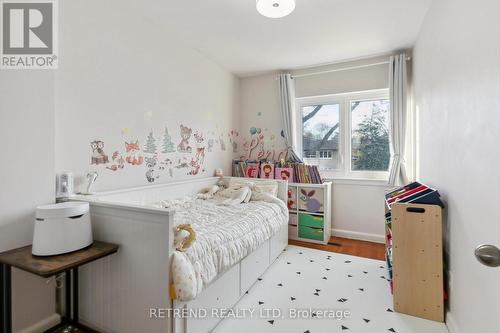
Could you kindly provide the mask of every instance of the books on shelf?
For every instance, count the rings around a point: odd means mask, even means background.
[[[302,163],[296,163],[291,165],[294,171],[294,182],[299,183],[303,183],[322,184],[323,182],[321,177],[317,166],[306,165]]]
[[[258,178],[281,179],[299,183],[322,184],[323,182],[317,166],[306,165],[302,163],[275,163],[271,161],[250,161],[234,160],[232,167],[232,175],[236,177]]]

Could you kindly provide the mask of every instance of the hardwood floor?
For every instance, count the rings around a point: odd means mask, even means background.
[[[384,260],[385,254],[385,245],[383,244],[365,241],[355,240],[337,237],[331,237],[328,245],[318,244],[294,240],[289,240],[289,244],[299,246],[321,250],[368,258],[380,260]]]

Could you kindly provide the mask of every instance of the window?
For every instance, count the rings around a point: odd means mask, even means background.
[[[324,178],[383,179],[387,179],[390,161],[389,128],[389,110],[388,89],[374,91],[302,98],[297,98],[297,110],[299,129],[298,151],[302,153],[302,157],[306,163],[319,166]]]
[[[301,107],[302,135],[302,153],[304,158],[308,160],[311,164],[320,165],[323,170],[334,170],[338,169],[340,160],[339,153],[339,136],[340,130],[339,126],[340,122],[340,104],[336,103],[328,104],[305,105]]]
[[[333,157],[333,150],[320,150],[319,153],[319,158],[322,159],[332,159]]]
[[[386,99],[376,100],[350,101],[351,125],[351,169],[354,171],[388,171],[390,159],[389,132],[389,101]]]

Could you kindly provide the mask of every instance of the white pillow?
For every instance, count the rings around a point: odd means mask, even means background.
[[[274,183],[270,184],[266,184],[256,183],[255,184],[252,190],[257,193],[266,193],[271,195],[275,197],[277,196],[278,188],[278,184]]]
[[[248,178],[232,177],[229,182],[228,187],[245,186],[247,186],[251,188],[253,187],[255,182],[251,181],[252,180]]]
[[[278,190],[278,184],[275,180],[255,181],[250,180],[252,179],[234,177],[236,178],[231,178],[230,183],[230,187],[237,186],[249,186],[252,191],[252,197],[254,197],[254,194],[261,193],[267,193],[275,197],[277,196]]]

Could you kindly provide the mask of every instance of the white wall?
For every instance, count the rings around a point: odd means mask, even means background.
[[[54,87],[53,72],[47,71],[15,70],[2,70],[0,74],[0,139],[3,143],[2,155],[4,159],[0,166],[1,183],[0,198],[0,252],[31,244],[35,207],[42,204],[54,202]],[[45,280],[24,272],[13,270],[12,282],[13,288],[13,330],[17,331],[51,315],[55,312],[55,290],[53,284],[45,285]]]
[[[201,131],[205,139],[202,145],[207,146],[209,138],[215,141],[212,152],[206,151],[205,161],[198,173],[198,177],[211,176],[215,168],[222,167],[229,173],[232,156],[228,133],[237,126],[237,106],[238,78],[195,51],[170,36],[168,26],[156,24],[132,1],[60,1],[60,57],[59,68],[56,72],[56,171],[72,170],[79,180],[90,171],[95,170],[100,174],[93,190],[104,190],[149,184],[145,175],[148,170],[144,162],[137,167],[126,163],[123,170],[111,171],[112,155],[115,150],[125,158],[125,142],[138,141],[143,149],[148,133],[153,130],[157,146],[161,148],[163,130],[167,127],[176,148],[180,141],[180,124],[192,128],[193,132],[189,141],[194,151],[190,154],[160,154],[157,161],[173,160],[171,177],[167,165],[165,170],[154,169],[155,183],[188,178],[192,167],[174,168],[180,161],[190,163],[195,156],[194,131]],[[104,151],[108,156],[110,164],[90,165],[92,151],[90,141],[104,140]],[[142,4],[151,12],[164,10],[167,3],[149,1]],[[227,146],[225,151],[221,148],[220,139]],[[154,155],[141,152],[144,157]]]
[[[385,212],[384,205],[384,194],[387,189],[385,185],[378,184],[375,182],[371,184],[353,184],[349,182],[334,181],[332,188],[333,193],[332,198],[332,232],[333,236],[371,241],[383,243],[385,240],[385,231],[384,216]]]
[[[243,78],[240,80],[239,107],[239,126],[238,151],[241,155],[245,155],[244,142],[248,140],[251,135],[249,129],[253,127],[260,128],[264,136],[264,149],[274,151],[278,153],[286,148],[284,140],[280,134],[282,129],[282,124],[281,115],[279,109],[278,83],[276,79],[276,73],[266,74],[267,75]],[[256,159],[256,153],[253,153],[251,157]]]
[[[384,242],[384,211],[383,194],[386,188],[383,183],[371,182],[360,185],[359,182],[340,181],[333,184],[332,209],[332,233],[337,236],[362,239],[380,242]],[[240,85],[240,119],[239,123],[240,133],[240,155],[245,155],[243,144],[250,136],[249,129],[253,127],[260,128],[264,134],[264,150],[279,152],[286,147],[280,135],[282,124],[279,106],[278,83],[275,78],[278,73],[270,73],[263,75],[242,78]],[[314,96],[386,88],[388,87],[388,68],[386,64],[353,70],[334,72],[326,74],[304,77],[300,77],[295,80],[297,97]],[[314,72],[381,62],[389,60],[387,55],[345,63],[315,67],[290,72],[296,75]],[[254,153],[251,158],[256,158]]]
[[[446,248],[449,264],[450,279],[448,325],[452,333],[482,332],[487,333],[498,332],[500,325],[498,310],[500,306],[500,271],[480,265],[474,258],[473,251],[478,244],[489,243],[500,246],[500,197],[498,189],[500,184],[500,157],[498,145],[500,132],[500,3],[496,0],[481,0],[472,2],[467,0],[434,0],[421,29],[414,51],[415,59],[415,103],[419,112],[420,168],[421,180],[437,188],[447,203],[447,221]]]

